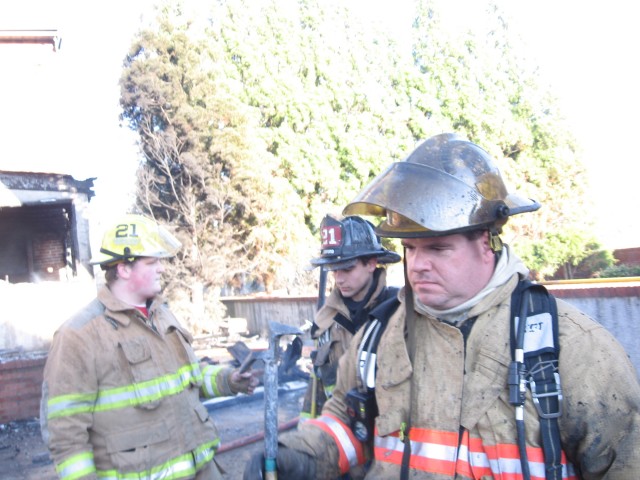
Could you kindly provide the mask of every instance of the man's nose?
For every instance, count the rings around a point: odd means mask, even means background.
[[[417,252],[414,257],[412,262],[410,266],[412,270],[416,271],[420,271],[431,270],[433,266],[432,260],[430,255],[426,252]]]
[[[334,279],[336,282],[337,283],[341,283],[343,282],[345,278],[344,271],[340,270],[336,270],[335,272],[334,270]]]

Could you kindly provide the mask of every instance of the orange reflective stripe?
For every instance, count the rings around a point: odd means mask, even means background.
[[[416,428],[412,428],[408,434],[411,441],[411,455],[409,463],[410,468],[446,475],[454,475],[456,470],[456,464],[458,440],[458,435],[455,433]],[[377,436],[377,429],[374,441],[374,455],[376,460],[401,465],[402,461],[402,453],[404,449],[404,444],[396,432],[385,437]]]
[[[459,439],[458,433],[433,430],[418,428],[412,428],[410,437],[412,441],[438,444],[447,446],[457,448]]]
[[[354,436],[350,428],[336,417],[330,414],[323,414],[315,419],[309,419],[304,424],[313,424],[327,433],[333,438],[338,448],[339,454],[339,467],[342,474],[347,473],[351,467],[365,463],[363,446]]]
[[[459,447],[457,433],[415,428],[410,430],[411,447],[410,468],[438,474],[457,475],[472,479],[491,477],[497,480],[523,480],[518,446],[510,444],[500,444],[487,447],[480,438],[470,438],[468,431],[464,431]],[[397,432],[382,438],[377,431],[374,440],[374,452],[376,461],[401,465],[404,445]],[[545,480],[544,454],[542,448],[527,447],[527,457],[532,480]],[[562,455],[563,479],[570,480],[578,480],[573,465],[568,462],[563,451]]]
[[[483,447],[482,440],[477,438],[469,439],[469,433],[466,429],[463,434],[458,454],[458,460],[456,466],[456,470],[459,474],[469,478],[481,478],[485,476],[493,477],[493,471],[487,455],[482,451]]]

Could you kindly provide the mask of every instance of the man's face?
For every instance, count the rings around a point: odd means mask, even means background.
[[[337,287],[340,291],[343,297],[350,298],[355,301],[359,301],[364,298],[372,282],[374,272],[377,264],[376,259],[370,259],[365,263],[359,260],[351,267],[347,269],[335,270],[333,272],[335,283]]]
[[[445,310],[457,306],[476,295],[489,281],[493,273],[495,262],[495,257],[489,246],[487,232],[472,241],[460,233],[441,237],[403,239],[402,243],[405,248],[408,278],[416,297],[425,305],[438,310]]]
[[[149,257],[142,257],[130,264],[126,264],[127,274],[127,288],[131,294],[137,297],[143,302],[161,292],[161,276],[165,269],[160,259]]]

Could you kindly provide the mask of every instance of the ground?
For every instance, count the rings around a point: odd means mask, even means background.
[[[231,401],[225,407],[224,402],[212,409],[211,414],[220,432],[222,443],[216,459],[225,472],[225,480],[240,480],[245,466],[253,454],[264,450],[263,438],[259,438],[264,431],[263,417],[264,419],[263,397],[258,393],[257,398],[247,401]],[[40,434],[39,422],[37,418],[0,425],[0,477],[4,480],[58,480],[54,468]],[[304,385],[298,382],[291,382],[291,391],[280,394],[278,400],[278,425],[282,427],[292,425],[299,414]]]

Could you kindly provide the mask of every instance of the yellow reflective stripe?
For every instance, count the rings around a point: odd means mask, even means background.
[[[200,470],[202,467],[213,459],[215,454],[215,449],[219,444],[219,439],[217,439],[213,442],[210,442],[200,447],[193,451],[193,455],[195,460],[196,466],[196,470]]]
[[[222,396],[222,393],[218,387],[216,379],[218,374],[224,367],[219,365],[207,365],[203,371],[203,381],[202,390],[204,394],[207,398],[211,398],[218,397]]]
[[[56,471],[61,480],[74,480],[96,472],[92,452],[83,452],[73,456],[57,465],[56,466]]]
[[[47,402],[48,414],[48,418],[55,418],[60,416],[91,412],[95,403],[96,395],[94,394],[71,394],[54,397]]]
[[[209,442],[186,454],[181,455],[169,460],[161,465],[155,466],[148,470],[136,472],[121,473],[116,470],[98,470],[97,474],[100,479],[107,480],[137,480],[141,479],[150,480],[175,480],[194,476],[196,472],[213,459],[215,451],[215,447],[219,444],[219,439],[214,442]]]
[[[192,380],[197,381],[202,374],[198,364],[191,364],[183,367],[175,374],[162,376],[148,381],[134,384],[124,387],[100,391],[98,397],[95,407],[95,411],[102,411],[126,407],[133,406],[158,400],[181,392],[190,384]]]
[[[148,381],[111,389],[99,391],[97,396],[77,394],[57,396],[48,401],[48,419],[73,415],[79,413],[86,413],[110,410],[134,406],[158,400],[181,392],[190,384],[202,381],[202,372],[198,364],[194,363],[180,368],[177,373],[156,378]]]

